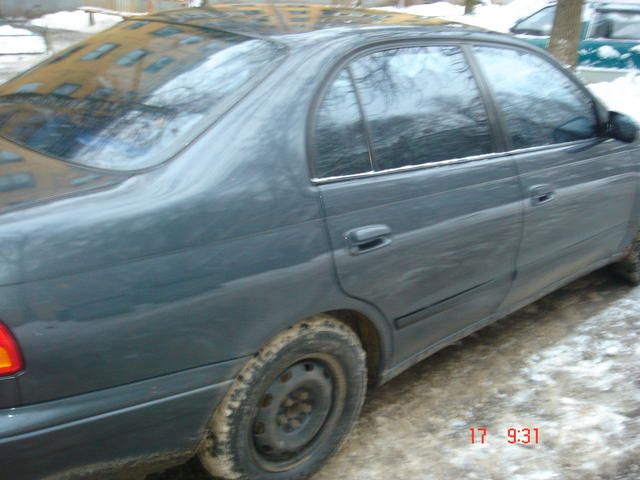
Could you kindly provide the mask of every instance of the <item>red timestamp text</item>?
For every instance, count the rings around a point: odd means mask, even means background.
[[[518,428],[514,427],[506,429],[506,437],[507,443],[512,444],[531,445],[540,443],[540,429],[536,427],[531,428],[527,427]],[[483,427],[474,427],[469,428],[470,434],[470,440],[472,444],[483,444],[487,443],[489,436],[488,429]]]

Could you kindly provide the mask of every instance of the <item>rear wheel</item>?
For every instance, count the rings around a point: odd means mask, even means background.
[[[275,338],[247,363],[214,414],[207,437],[199,453],[203,465],[214,477],[249,480],[258,479],[267,480],[304,479],[319,469],[328,457],[339,448],[360,412],[364,398],[367,380],[365,354],[357,336],[349,327],[327,315],[320,315],[286,330]]]

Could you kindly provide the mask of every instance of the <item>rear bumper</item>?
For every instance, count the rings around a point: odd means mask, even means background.
[[[49,402],[0,410],[0,480],[22,480],[68,478],[132,478],[153,469],[178,463],[194,453],[201,439],[213,411],[227,391],[232,379],[245,362],[244,358],[190,370],[131,384]]]

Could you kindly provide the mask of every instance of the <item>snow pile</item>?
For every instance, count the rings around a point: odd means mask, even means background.
[[[503,32],[508,32],[511,27],[520,19],[529,16],[542,8],[550,2],[547,0],[515,0],[504,6],[491,4],[477,7],[474,15],[464,17],[461,21],[492,30]]]
[[[508,32],[516,21],[535,12],[547,4],[549,0],[515,0],[505,6],[489,4],[477,6],[473,15],[464,15],[464,7],[446,2],[437,2],[432,4],[416,5],[404,8],[384,7],[383,9],[403,12],[428,17],[443,17],[452,20],[500,32]]]
[[[613,47],[609,45],[603,45],[597,49],[597,54],[599,58],[604,59],[616,59],[621,57],[620,52]]]
[[[88,12],[81,10],[63,11],[45,15],[30,22],[32,25],[54,29],[93,33],[101,31],[114,25],[122,21],[122,17],[118,15],[99,13],[94,13],[95,24],[90,26],[90,16]]]
[[[464,6],[455,5],[446,1],[441,1],[432,4],[414,5],[406,8],[384,7],[381,9],[388,10],[400,11],[422,16],[451,17],[460,16],[464,14]]]
[[[640,126],[640,75],[628,75],[618,78],[611,82],[603,82],[588,85],[589,89],[605,103],[609,109],[630,115],[634,118]]]
[[[46,52],[46,45],[44,39],[40,36],[26,29],[17,28],[10,25],[2,25],[0,28],[0,54],[4,55],[11,54],[40,54]]]

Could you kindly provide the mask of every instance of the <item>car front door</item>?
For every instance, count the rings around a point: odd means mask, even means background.
[[[397,329],[395,362],[399,362],[492,314],[505,296],[512,282],[522,225],[521,190],[513,160],[494,153],[499,150],[489,124],[490,114],[462,50],[455,46],[416,46],[403,48],[394,47],[363,54],[346,65],[329,81],[315,119],[313,176],[322,197],[339,283],[346,293],[377,306]]]
[[[472,51],[498,107],[506,142],[520,173],[525,203],[524,230],[517,266],[517,277],[504,308],[526,302],[569,278],[607,262],[621,247],[629,232],[632,208],[636,197],[637,177],[637,147],[600,137],[595,105],[591,95],[571,76],[539,53],[521,49],[490,46],[475,46]]]

